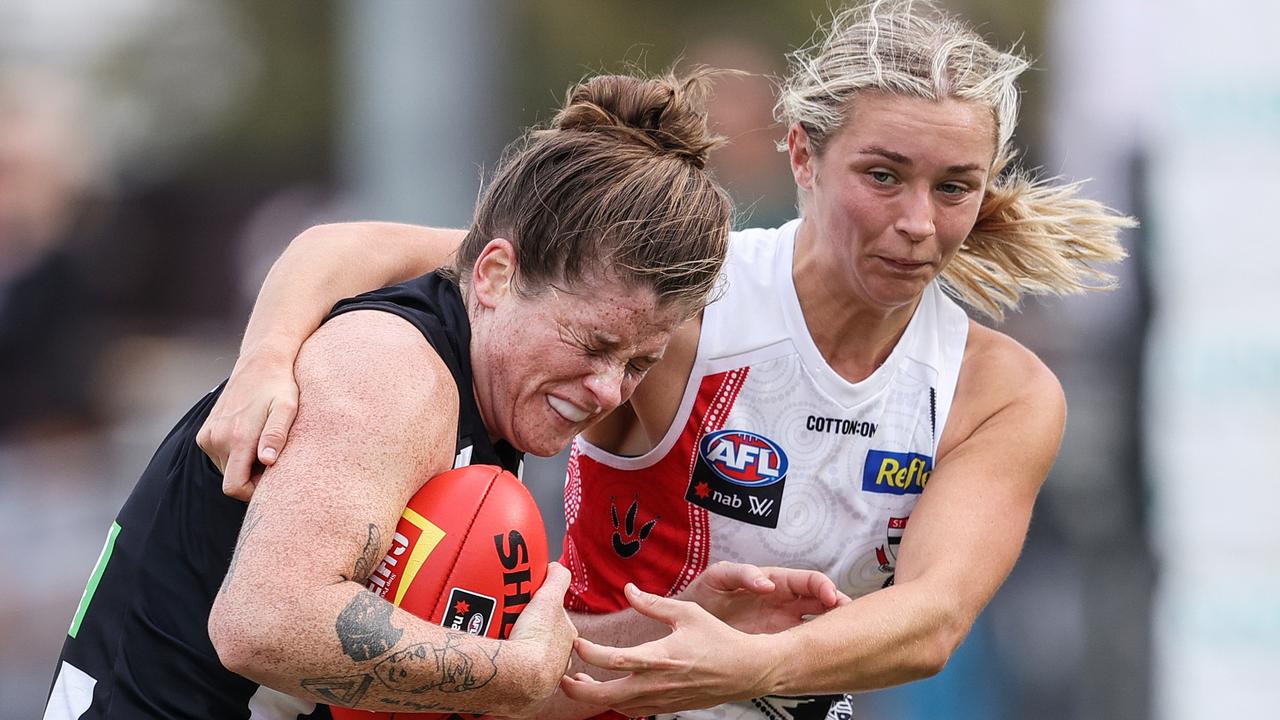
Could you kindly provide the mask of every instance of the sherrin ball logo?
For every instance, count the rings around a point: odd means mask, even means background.
[[[704,436],[699,444],[699,454],[716,475],[733,484],[745,487],[763,487],[776,483],[787,475],[788,459],[779,445],[768,438],[749,431],[728,429],[710,433]]]

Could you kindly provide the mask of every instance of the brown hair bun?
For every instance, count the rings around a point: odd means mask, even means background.
[[[715,286],[726,252],[731,213],[730,199],[705,170],[707,152],[722,141],[709,135],[701,101],[706,70],[679,81],[671,75],[655,79],[607,75],[582,82],[568,93],[565,106],[546,129],[532,130],[508,148],[476,210],[475,219],[455,258],[461,279],[469,276],[480,252],[494,238],[505,238],[517,249],[516,290],[532,296],[547,288],[607,279],[651,289],[659,299],[691,315],[702,308]]]
[[[657,152],[668,153],[684,158],[699,168],[705,167],[709,151],[723,143],[723,138],[709,134],[704,104],[709,79],[717,71],[702,68],[682,79],[672,74],[646,79],[620,75],[609,75],[594,77],[569,89],[564,107],[551,122],[553,130],[609,133],[651,148]]]

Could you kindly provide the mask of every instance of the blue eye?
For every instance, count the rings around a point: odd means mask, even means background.
[[[872,170],[867,173],[876,183],[885,185],[892,184],[896,181],[896,179],[893,174],[882,170]]]
[[[945,194],[955,196],[959,196],[969,192],[969,188],[963,184],[957,183],[945,183],[938,188]]]

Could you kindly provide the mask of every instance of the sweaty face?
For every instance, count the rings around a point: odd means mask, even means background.
[[[811,253],[828,286],[869,305],[889,309],[913,303],[953,256],[974,226],[995,152],[994,123],[989,111],[978,104],[952,99],[940,101],[878,93],[863,93],[854,99],[844,127],[829,139],[819,155],[804,153],[808,138],[800,137],[801,153],[792,142],[792,164],[798,185],[808,192],[797,252]]]
[[[677,309],[660,305],[652,290],[627,286],[614,282],[596,282],[565,289],[548,289],[532,297],[506,292],[474,330],[473,347],[477,399],[489,430],[523,451],[546,457],[561,451],[578,433],[626,401],[649,368],[662,356],[673,330],[685,317]]]

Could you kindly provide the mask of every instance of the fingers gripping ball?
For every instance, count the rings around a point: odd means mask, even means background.
[[[548,562],[546,534],[539,510],[525,486],[512,474],[494,466],[475,465],[447,471],[429,480],[410,501],[399,522],[389,552],[370,577],[367,588],[409,612],[455,631],[501,639],[507,638],[521,611],[544,581]],[[336,720],[459,717],[451,714],[375,713],[333,707],[331,712]]]

